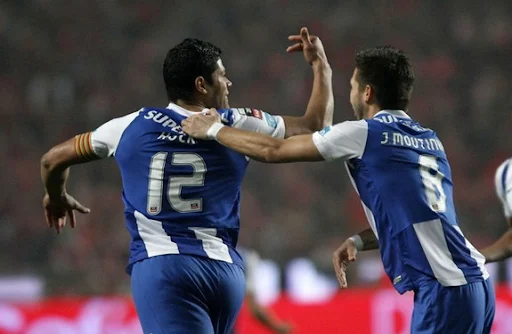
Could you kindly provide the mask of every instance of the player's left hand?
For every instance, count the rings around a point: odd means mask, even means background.
[[[310,35],[307,27],[302,27],[300,31],[299,35],[291,35],[287,38],[291,41],[296,43],[288,47],[286,50],[289,53],[297,52],[302,51],[304,55],[305,60],[311,65],[317,62],[327,63],[328,62],[323,45],[319,37],[317,36]]]
[[[333,264],[336,275],[342,289],[347,287],[346,271],[350,263],[355,261],[358,251],[356,246],[351,239],[346,239],[342,244],[333,254]]]
[[[192,137],[199,139],[207,140],[209,139],[207,133],[211,126],[215,123],[220,123],[221,119],[219,114],[215,108],[211,108],[205,113],[191,116],[183,120],[181,124],[183,131]]]
[[[75,210],[81,213],[86,214],[90,212],[90,209],[85,207],[69,194],[65,193],[59,198],[50,198],[48,194],[45,195],[43,199],[43,206],[45,213],[46,222],[50,228],[54,227],[59,234],[61,230],[66,224],[67,216],[70,220],[70,224],[73,229],[76,225]]]

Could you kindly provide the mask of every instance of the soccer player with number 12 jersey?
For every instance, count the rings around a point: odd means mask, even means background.
[[[223,124],[281,138],[312,132],[332,123],[333,102],[331,77],[332,73],[320,40],[303,28],[300,34],[288,37],[295,44],[287,48],[288,52],[302,51],[306,60],[313,67],[314,79],[311,97],[305,115],[300,117],[274,116],[257,109],[229,109],[227,95],[231,85],[220,57],[220,49],[209,43],[193,39],[187,39],[169,51],[164,64],[163,73],[170,104],[165,108],[143,108],[136,112],[107,122],[94,131],[77,136],[53,148],[43,156],[41,172],[47,193],[43,201],[48,224],[59,232],[64,226],[68,215],[73,228],[75,224],[74,209],[85,214],[89,211],[66,192],[65,185],[70,165],[114,156],[121,171],[126,224],[132,238],[128,271],[131,275],[132,291],[138,315],[145,333],[189,333],[193,334],[228,333],[233,325],[245,295],[245,282],[242,259],[235,249],[239,231],[240,188],[249,158],[214,142],[194,139],[185,134],[180,125],[183,120],[196,113],[206,113],[209,107],[224,108],[221,115]]]

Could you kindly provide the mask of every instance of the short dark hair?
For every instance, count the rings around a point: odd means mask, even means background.
[[[377,102],[382,109],[397,109],[406,110],[411,96],[413,84],[415,77],[407,55],[402,51],[390,46],[381,46],[358,52],[356,56],[356,66],[358,70],[358,83],[365,85],[370,85],[375,92]]]
[[[217,69],[217,62],[220,58],[221,52],[220,48],[208,42],[197,39],[187,38],[180,43],[169,50],[165,59],[163,66],[163,74],[167,95],[170,101],[176,101],[179,99],[190,99],[195,88],[195,79],[199,76],[203,76],[208,83],[212,83],[212,73]]]

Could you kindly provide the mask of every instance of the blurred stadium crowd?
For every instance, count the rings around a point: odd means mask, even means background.
[[[287,35],[296,33],[303,24],[322,38],[334,72],[335,122],[353,118],[348,96],[355,52],[362,48],[383,44],[398,46],[410,55],[417,78],[410,111],[412,117],[437,131],[447,151],[452,167],[457,210],[463,231],[477,247],[488,244],[506,228],[493,187],[494,171],[501,161],[512,154],[512,112],[512,61],[512,1],[423,1],[405,0],[383,1],[249,1],[121,1],[17,0],[0,2],[0,167],[0,275],[32,273],[46,278],[49,293],[122,293],[128,291],[129,281],[124,269],[128,254],[128,235],[125,230],[119,173],[113,160],[73,168],[68,190],[93,211],[87,216],[78,216],[78,228],[57,235],[46,227],[41,206],[43,190],[39,176],[39,158],[53,145],[79,133],[91,130],[108,120],[146,106],[163,106],[167,103],[161,75],[161,66],[167,50],[187,36],[205,39],[221,46],[229,77],[234,83],[230,96],[231,106],[259,108],[274,114],[302,114],[308,101],[312,76],[301,55],[286,55]],[[342,163],[267,165],[254,162],[249,169],[243,192],[240,244],[259,250],[263,258],[271,258],[282,266],[297,257],[308,257],[324,272],[332,275],[331,254],[340,241],[367,226],[358,198],[351,186]]]

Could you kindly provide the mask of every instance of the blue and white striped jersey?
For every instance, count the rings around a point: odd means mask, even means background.
[[[512,158],[510,158],[505,161],[497,168],[495,176],[495,187],[497,195],[501,202],[503,207],[505,217],[508,219],[512,218]]]
[[[171,103],[167,108],[143,108],[137,112],[109,121],[94,131],[91,136],[91,143],[95,153],[101,157],[114,156],[119,166],[122,177],[126,224],[131,236],[130,256],[128,273],[135,262],[149,257],[167,254],[188,254],[237,264],[243,268],[243,262],[235,249],[239,232],[239,215],[241,183],[248,163],[247,157],[226,148],[214,141],[204,141],[193,139],[183,132],[180,125],[182,120],[194,113]],[[285,133],[284,121],[280,116],[275,117],[256,109],[219,109],[223,122],[227,125],[283,138]]]
[[[443,146],[435,132],[412,120],[405,112],[397,110],[382,110],[371,120],[349,121],[326,128],[312,136],[319,151],[326,160],[344,159],[352,182],[359,195],[370,225],[379,240],[381,256],[386,272],[400,293],[413,289],[425,281],[435,279],[444,286],[458,286],[482,280],[490,277],[484,266],[485,259],[464,236],[458,225],[453,199],[453,187],[450,168]]]

